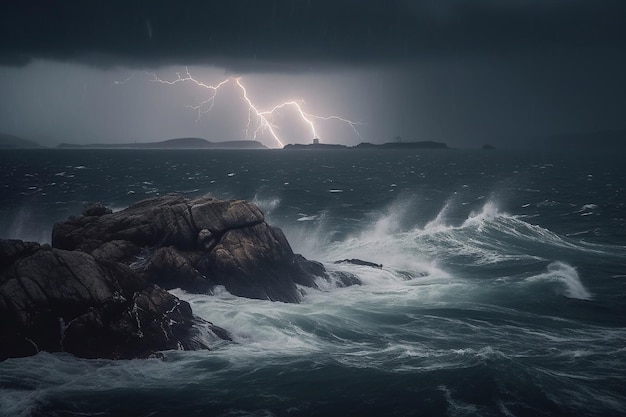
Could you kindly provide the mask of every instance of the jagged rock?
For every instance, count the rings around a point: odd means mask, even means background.
[[[13,263],[17,259],[31,254],[40,249],[40,244],[33,242],[25,242],[18,240],[0,240],[0,269],[3,269]]]
[[[69,250],[80,250],[93,254],[95,258],[123,262],[130,266],[142,248],[149,248],[145,265],[139,271],[148,280],[169,289],[178,287],[193,292],[208,292],[216,285],[222,285],[232,294],[246,297],[288,302],[298,302],[301,295],[295,284],[317,287],[317,279],[331,279],[322,266],[295,255],[281,230],[266,224],[263,214],[257,206],[242,200],[226,201],[205,197],[189,200],[175,194],[142,201],[118,212],[97,216],[83,216],[55,224],[52,239],[52,247]],[[343,278],[340,282],[346,285],[358,283],[356,277]]]
[[[258,207],[248,202],[242,200],[226,201],[203,198],[189,202],[191,215],[193,223],[198,229],[207,229],[212,233],[218,235],[222,234],[229,230],[252,226],[264,222],[264,216]]]
[[[354,259],[346,259],[333,262],[336,264],[342,264],[347,263],[362,266],[366,266],[374,268],[380,269],[384,266],[382,264],[378,264],[371,262],[353,258]]]
[[[91,252],[95,259],[119,262],[128,262],[141,252],[141,248],[131,242],[123,240],[115,240],[104,243]]]
[[[0,240],[0,333],[3,341],[0,345],[0,360],[34,354],[41,350],[53,352],[64,351],[86,358],[131,358],[144,357],[161,350],[207,348],[196,339],[197,331],[193,326],[199,319],[194,318],[189,305],[155,285],[147,282],[138,274],[125,265],[114,262],[99,260],[84,252],[54,249],[49,246],[12,240]],[[227,334],[221,329],[215,329],[221,336]]]
[[[361,282],[356,275],[343,271],[327,271],[321,263],[308,260],[300,255],[296,255],[296,262],[299,263],[300,267],[310,273],[310,276],[321,277],[337,286],[342,287],[361,284]],[[309,285],[303,282],[296,282],[299,284],[311,287],[318,285],[315,283]]]
[[[301,270],[293,261],[294,255],[283,234],[279,229],[270,227],[263,222],[252,227],[234,229],[226,232],[214,249],[209,253],[207,266],[211,277],[214,281],[225,286],[233,294],[250,298],[265,298],[276,301],[295,302],[299,301],[299,294],[294,281],[300,275],[306,275],[306,271]]]
[[[105,243],[117,240],[130,242],[139,247],[168,245],[175,244],[191,248],[197,234],[190,222],[190,213],[185,199],[178,196],[168,196],[160,198],[142,201],[122,211],[103,215],[98,217],[90,216],[71,218],[67,221],[55,224],[52,236],[52,247],[68,250],[79,250],[91,252]]]
[[[113,212],[112,211],[111,209],[106,207],[100,203],[93,203],[95,204],[90,204],[85,206],[83,212],[83,216],[101,216],[105,214],[109,214]]]
[[[169,246],[164,248],[157,249],[152,255],[143,270],[144,275],[150,278],[150,280],[165,288],[174,288],[179,287],[191,292],[200,293],[208,293],[216,284],[205,276],[199,272],[197,268],[188,257],[173,247]]]

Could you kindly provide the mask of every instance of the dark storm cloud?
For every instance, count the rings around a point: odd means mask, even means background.
[[[84,62],[102,66],[126,65],[144,67],[172,64],[213,64],[235,69],[268,70],[351,64],[394,63],[455,55],[508,53],[523,49],[548,47],[579,48],[599,46],[621,47],[626,36],[626,1],[536,0],[419,1],[407,0],[285,0],[265,1],[249,0],[211,1],[27,1],[7,0],[0,5],[0,65],[23,65],[35,58]]]

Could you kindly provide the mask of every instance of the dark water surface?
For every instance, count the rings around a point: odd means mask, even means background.
[[[295,305],[237,298],[220,289],[213,296],[172,292],[191,303],[195,313],[232,332],[236,343],[220,345],[212,352],[166,352],[164,359],[128,361],[80,360],[64,354],[46,354],[0,362],[0,414],[10,416],[113,415],[161,416],[172,415],[295,415],[554,416],[569,415],[626,416],[626,168],[621,155],[521,153],[498,151],[277,151],[63,150],[47,149],[22,151],[0,150],[0,237],[49,242],[53,223],[79,213],[86,202],[100,201],[118,210],[138,200],[172,192],[249,199],[261,207],[270,223],[282,227],[295,251],[325,263],[328,268],[349,270],[362,278],[363,286],[308,291],[303,303]],[[331,263],[344,258],[360,258],[383,264],[383,270]]]

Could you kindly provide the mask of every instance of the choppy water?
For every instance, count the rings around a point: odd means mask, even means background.
[[[164,416],[169,415],[304,415],[559,416],[563,415],[626,416],[626,169],[620,155],[519,153],[470,151],[271,151],[43,150],[0,152],[0,236],[49,242],[53,222],[79,213],[86,202],[100,201],[118,210],[139,199],[170,192],[252,200],[263,209],[270,223],[282,227],[295,251],[325,263],[327,268],[344,269],[360,276],[363,286],[309,290],[302,304],[295,305],[237,298],[222,290],[211,296],[172,292],[190,302],[196,314],[230,331],[236,343],[217,345],[212,352],[167,352],[163,360],[114,361],[77,359],[65,354],[46,354],[0,362],[0,413],[9,416],[112,415]],[[381,270],[331,262],[346,258],[360,258],[385,265]]]

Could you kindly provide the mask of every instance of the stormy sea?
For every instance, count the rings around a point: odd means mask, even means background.
[[[218,288],[211,296],[171,291],[190,303],[195,314],[231,332],[233,342],[214,343],[212,351],[167,351],[162,358],[139,360],[87,360],[56,352],[0,362],[0,415],[5,416],[384,416],[626,416],[626,166],[623,155],[607,152],[523,152],[468,150],[163,150],[34,149],[0,151],[0,237],[50,243],[53,223],[81,213],[86,202],[101,202],[116,211],[145,198],[171,193],[253,201],[263,210],[269,223],[283,229],[294,251],[324,264],[327,269],[348,271],[358,276],[363,285],[341,288],[329,284],[320,290],[306,289],[302,304],[293,304],[240,298]],[[334,262],[352,257],[384,265],[380,268]]]

